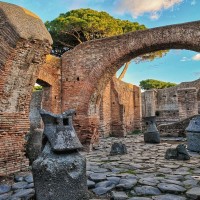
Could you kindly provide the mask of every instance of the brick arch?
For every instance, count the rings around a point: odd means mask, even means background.
[[[38,75],[40,68],[45,61],[46,54],[49,54],[52,42],[51,36],[46,29],[42,21],[36,15],[21,7],[6,3],[0,2],[0,17],[1,21],[0,42],[1,51],[0,60],[0,72],[1,76],[0,83],[0,145],[0,156],[2,159],[0,163],[0,176],[3,175],[21,170],[27,167],[28,162],[24,155],[25,136],[29,129],[29,107],[31,98],[32,90]]]
[[[91,128],[98,124],[97,110],[95,105],[107,83],[120,67],[126,62],[134,58],[143,54],[159,50],[174,49],[186,49],[200,52],[200,21],[195,22],[187,23],[155,28],[142,31],[133,32],[126,34],[98,40],[86,42],[78,46],[71,51],[64,54],[62,58],[62,74],[63,96],[62,108],[64,109],[73,107],[73,108],[77,109],[76,123],[80,130],[79,135],[82,141],[89,142],[93,133]]]

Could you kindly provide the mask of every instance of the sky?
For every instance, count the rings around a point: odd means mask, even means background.
[[[128,20],[132,22],[137,22],[144,25],[149,28],[151,28],[173,24],[182,23],[200,20],[200,0],[3,0],[2,2],[12,3],[23,7],[35,13],[41,18],[43,22],[52,20],[59,16],[60,13],[65,13],[73,9],[85,8],[89,8],[100,11],[105,11],[114,17],[119,19]],[[138,85],[141,80],[149,79],[153,79],[177,83],[195,80],[200,78],[200,53],[186,50],[170,50],[168,54],[163,57],[150,62],[144,62],[137,64],[132,61],[124,78],[123,81]],[[116,73],[119,75],[122,68]]]

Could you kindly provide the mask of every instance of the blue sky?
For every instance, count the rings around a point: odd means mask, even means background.
[[[72,9],[85,8],[89,8],[101,11],[105,11],[114,17],[131,21],[136,21],[150,28],[172,24],[181,23],[200,20],[200,0],[33,0],[3,0],[3,2],[7,2],[22,6],[35,13],[44,21],[51,20],[57,17],[60,13],[64,13]],[[179,83],[185,81],[191,81],[200,78],[200,54],[197,52],[182,50],[171,50],[165,57],[149,62],[144,62],[137,64],[132,62],[123,80],[127,82],[139,85],[140,81],[148,78],[172,82]]]

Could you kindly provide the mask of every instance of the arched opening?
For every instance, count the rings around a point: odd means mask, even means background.
[[[32,97],[30,103],[29,116],[30,124],[30,128],[29,132],[26,136],[27,143],[26,146],[26,156],[29,158],[30,164],[37,158],[41,151],[42,145],[43,125],[40,113],[40,109],[44,109],[48,111],[51,111],[52,96],[52,86],[48,83],[40,79],[37,79],[36,83],[33,88]]]
[[[89,141],[92,134],[93,134],[89,127],[94,126],[94,122],[99,120],[97,114],[99,109],[97,105],[97,97],[101,96],[108,83],[120,67],[125,63],[136,57],[146,53],[154,52],[159,50],[174,49],[186,49],[196,51],[200,51],[200,44],[199,46],[200,39],[198,35],[200,30],[198,29],[200,22],[194,22],[192,23],[188,23],[163,27],[156,28],[143,31],[139,31],[122,35],[84,43],[78,46],[74,49],[64,54],[62,58],[62,68],[66,70],[62,73],[63,87],[63,94],[68,95],[67,100],[63,99],[63,108],[67,108],[74,107],[77,111],[77,119],[76,123],[81,131],[82,128],[84,132],[83,134],[78,131],[82,138],[86,137],[85,143]],[[78,73],[80,76],[80,71],[82,72],[81,77],[81,81],[77,82],[76,80]],[[73,93],[69,91],[72,86],[72,80],[73,82],[73,88],[77,88]],[[69,61],[73,56],[73,62]],[[152,114],[155,115],[155,110]],[[84,60],[80,59],[84,57]]]
[[[51,111],[52,105],[51,107],[52,91],[52,86],[48,83],[40,79],[37,79],[36,83],[33,89],[32,96],[30,104],[30,110],[29,114],[30,124],[30,129],[33,130],[38,128],[42,128],[41,117],[39,113],[40,108],[41,109],[44,109],[48,111]]]

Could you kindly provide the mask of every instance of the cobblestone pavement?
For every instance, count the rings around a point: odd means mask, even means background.
[[[169,148],[174,148],[179,144],[183,142],[177,140],[163,141],[159,144],[144,144],[142,135],[133,135],[126,138],[111,138],[101,139],[101,141],[98,149],[89,153],[86,155],[87,163],[88,187],[97,195],[105,199],[123,200],[123,199],[136,200],[148,200],[152,199],[157,200],[171,200],[200,199],[200,153],[189,152],[191,159],[186,161],[171,160],[167,160],[164,158],[166,150]],[[119,156],[110,156],[109,154],[112,142],[118,142],[121,141],[127,146],[128,154]]]
[[[91,200],[97,200],[101,199],[108,200],[148,200],[152,199],[157,200],[185,200],[200,199],[200,154],[189,152],[191,156],[191,159],[186,161],[168,160],[164,158],[165,153],[168,148],[174,148],[179,144],[184,142],[174,141],[163,141],[159,144],[144,144],[142,135],[132,135],[125,138],[111,138],[101,139],[98,149],[88,153],[83,153],[87,159],[87,165],[88,187],[90,191]],[[34,199],[34,186],[31,172],[15,175],[15,182],[5,183],[0,183],[0,200],[27,200]],[[128,154],[124,155],[111,156],[109,155],[112,143],[121,141],[127,146]]]

